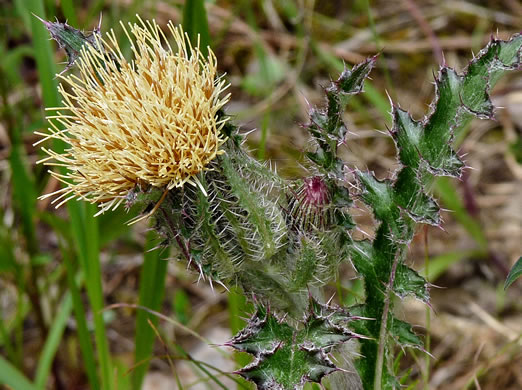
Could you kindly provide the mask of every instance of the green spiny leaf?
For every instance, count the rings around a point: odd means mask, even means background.
[[[425,302],[429,302],[429,293],[427,281],[414,270],[401,263],[397,267],[395,277],[395,281],[393,286],[393,290],[398,296],[402,298],[408,295],[412,295]]]
[[[82,49],[86,44],[91,45],[98,49],[98,37],[100,37],[100,26],[94,29],[91,33],[86,35],[81,31],[70,26],[67,23],[51,22],[46,21],[35,15],[45,26],[54,40],[58,43],[59,47],[65,49],[68,57],[68,65],[64,71],[68,70],[74,63],[79,56]]]
[[[339,92],[346,94],[357,94],[361,92],[363,87],[364,82],[368,77],[372,69],[374,68],[377,61],[377,56],[373,56],[368,58],[361,63],[353,67],[351,70],[345,69],[335,84],[337,87]]]
[[[517,261],[513,266],[510,271],[507,277],[504,285],[504,289],[506,289],[513,283],[521,276],[522,276],[522,257],[520,257]]]
[[[348,323],[357,318],[351,315],[347,311],[340,308],[336,308],[320,303],[312,298],[310,304],[310,312],[305,322],[303,330],[300,333],[304,339],[309,348],[316,349],[328,348],[360,336],[348,329]]]
[[[401,210],[395,199],[396,194],[394,190],[392,181],[388,180],[378,180],[370,172],[362,172],[357,170],[356,174],[362,186],[362,192],[361,196],[364,202],[373,208],[375,218],[380,221],[385,221],[390,234],[392,234],[395,238],[400,240],[400,237],[408,237],[410,228],[403,218]]]
[[[245,328],[227,344],[240,351],[251,353],[256,357],[255,361],[238,372],[243,377],[255,383],[259,389],[278,389],[285,390],[302,389],[306,382],[320,382],[323,377],[338,370],[328,356],[333,347],[348,340],[359,336],[347,329],[345,324],[353,319],[348,313],[341,309],[320,304],[311,298],[309,315],[304,319],[302,325],[296,328],[278,319],[262,306],[258,304],[256,311]]]
[[[375,65],[376,61],[376,57],[372,57],[350,70],[346,68],[341,74],[337,81],[331,83],[331,85],[326,89],[327,105],[326,109],[310,109],[310,124],[307,125],[307,129],[317,142],[317,149],[312,152],[307,152],[306,156],[315,164],[327,172],[335,177],[343,177],[343,170],[344,164],[337,156],[337,149],[338,145],[344,142],[346,134],[348,130],[342,119],[342,115],[345,109],[349,97],[362,91],[364,82]]]
[[[390,317],[391,326],[389,327],[392,338],[393,336],[401,346],[407,346],[412,347],[423,348],[423,343],[421,339],[413,332],[411,325],[392,316]]]

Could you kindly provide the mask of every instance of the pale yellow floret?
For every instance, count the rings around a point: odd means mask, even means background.
[[[62,81],[59,90],[63,98],[63,107],[53,109],[54,114],[48,116],[51,126],[44,139],[55,138],[66,142],[69,146],[63,155],[42,147],[49,156],[42,161],[49,165],[67,168],[66,173],[52,172],[54,177],[66,184],[64,188],[42,197],[59,195],[52,201],[59,206],[74,197],[101,204],[102,211],[118,207],[130,190],[137,185],[149,185],[167,190],[189,183],[196,184],[196,175],[209,167],[210,162],[223,151],[224,138],[220,133],[226,119],[217,120],[217,113],[230,98],[220,96],[228,86],[222,78],[217,77],[216,58],[210,49],[206,59],[198,47],[190,47],[181,28],[169,23],[168,28],[176,46],[172,48],[156,22],[142,22],[138,24],[129,25],[130,34],[124,26],[125,33],[131,42],[134,59],[129,62],[123,57],[113,31],[107,34],[107,40],[99,40],[104,52],[97,51],[90,46],[83,50],[78,61],[79,75],[59,76]]]

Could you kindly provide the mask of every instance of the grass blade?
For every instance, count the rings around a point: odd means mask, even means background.
[[[429,259],[429,270],[424,270],[419,273],[429,281],[433,282],[441,275],[445,273],[452,265],[470,258],[480,257],[484,255],[483,251],[477,250],[462,250],[460,251],[448,252]]]
[[[68,208],[74,235],[74,240],[77,247],[80,260],[86,276],[86,283],[89,300],[94,313],[95,333],[99,363],[101,367],[102,388],[109,390],[113,388],[111,363],[106,332],[101,310],[103,309],[103,298],[101,278],[101,270],[99,258],[99,239],[97,223],[93,217],[93,206],[74,202],[68,202]],[[31,17],[31,27],[38,72],[42,90],[44,103],[48,107],[57,107],[60,102],[55,78],[56,70],[53,53],[46,29],[42,23],[35,17]],[[42,0],[29,0],[24,3],[26,11],[45,19],[44,7]],[[63,152],[64,147],[63,143],[55,143],[54,148],[58,153]]]
[[[60,101],[57,90],[57,82],[55,78],[56,70],[51,42],[48,38],[48,33],[43,24],[36,18],[31,15],[31,13],[37,15],[42,18],[46,18],[42,0],[31,0],[23,1],[17,0],[17,8],[23,20],[29,20],[29,25],[32,36],[34,51],[39,78],[41,86],[44,103],[47,107],[57,107]]]
[[[184,30],[189,36],[191,43],[195,46],[197,43],[197,35],[200,34],[200,49],[203,55],[208,56],[208,51],[207,47],[210,46],[210,36],[209,31],[206,11],[204,3],[204,0],[186,0],[183,10],[183,21],[182,25]]]
[[[53,360],[59,345],[68,320],[71,314],[73,301],[70,293],[66,293],[60,306],[60,309],[52,325],[41,354],[38,360],[35,379],[35,384],[40,390],[45,390],[47,381],[51,368]]]
[[[38,245],[35,231],[34,220],[36,205],[36,191],[33,179],[26,168],[25,152],[23,148],[19,127],[12,130],[12,144],[11,153],[9,157],[9,161],[12,173],[13,197],[17,210],[20,214],[22,222],[22,228],[27,241],[28,251],[31,255],[35,255],[38,251]]]
[[[102,311],[104,307],[101,273],[101,266],[99,256],[99,240],[97,220],[93,216],[95,212],[95,206],[86,203],[68,202],[68,208],[71,219],[71,223],[81,265],[85,276],[87,293],[91,307],[93,311],[94,323],[94,330],[97,349],[97,354],[101,371],[101,381],[103,389],[113,389],[112,370],[112,365],[104,320]]]
[[[139,305],[149,308],[156,311],[160,308],[164,295],[168,261],[166,260],[169,252],[168,249],[153,249],[157,241],[157,235],[153,232],[148,232],[143,264],[141,270],[140,276],[139,299]],[[133,388],[137,390],[141,388],[144,377],[149,365],[147,358],[151,356],[153,349],[155,338],[155,334],[149,323],[149,319],[154,326],[156,326],[159,318],[144,310],[139,310],[137,313],[135,337],[135,363],[144,362],[136,367],[133,374]]]
[[[73,308],[76,321],[76,330],[80,349],[82,354],[84,367],[86,371],[87,377],[91,388],[96,389],[100,388],[99,381],[97,375],[97,368],[90,333],[88,329],[85,309],[80,291],[80,287],[83,283],[83,272],[76,276],[78,267],[73,261],[74,254],[71,249],[74,245],[69,223],[54,214],[46,212],[41,214],[41,220],[51,226],[60,239],[59,240],[60,249],[65,266],[68,286],[73,302]]]
[[[70,255],[62,248],[62,253],[67,272],[67,279],[69,290],[71,293],[75,318],[77,327],[77,335],[79,344],[83,359],[83,363],[85,368],[89,383],[92,389],[96,389],[100,387],[97,375],[96,363],[90,335],[87,325],[85,310],[77,281],[75,279],[75,265],[74,265]]]
[[[20,390],[38,390],[36,386],[32,383],[12,365],[0,355],[0,385],[6,385],[13,389]]]
[[[67,23],[73,26],[78,26],[78,23],[75,10],[74,5],[72,0],[61,0],[61,8],[64,15],[67,21]]]

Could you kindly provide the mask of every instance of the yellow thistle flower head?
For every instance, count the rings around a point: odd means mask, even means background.
[[[223,151],[221,147],[225,141],[221,131],[227,119],[218,117],[218,112],[230,98],[220,96],[228,86],[222,78],[217,77],[216,58],[210,49],[207,58],[200,52],[199,44],[192,48],[180,27],[175,27],[170,21],[168,28],[176,44],[175,51],[156,22],[144,22],[140,19],[140,24],[129,25],[130,33],[123,27],[125,33],[131,42],[134,59],[129,62],[123,57],[113,31],[107,34],[107,40],[98,38],[98,51],[91,44],[84,48],[78,61],[79,76],[59,76],[63,83],[58,88],[63,98],[63,107],[56,108],[56,115],[48,116],[51,126],[43,141],[52,138],[64,141],[68,146],[63,154],[43,148],[49,156],[43,160],[46,164],[67,168],[66,172],[52,172],[53,176],[66,184],[64,188],[42,197],[60,195],[52,201],[58,203],[57,207],[73,197],[100,204],[102,212],[110,208],[116,208],[136,185],[152,186],[166,190],[182,186],[186,183],[198,183],[195,175],[209,168],[209,163]]]

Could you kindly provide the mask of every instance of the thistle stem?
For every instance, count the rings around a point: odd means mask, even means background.
[[[431,309],[429,305],[426,305],[426,330],[425,347],[426,351],[430,352],[431,340],[430,334],[431,320]],[[425,273],[429,282],[429,251],[428,230],[428,226],[424,226],[424,231],[425,263]],[[429,383],[431,356],[428,352],[425,356],[424,389],[429,390]]]
[[[394,284],[397,266],[399,262],[400,253],[396,253],[391,271],[389,282],[386,288],[386,294],[384,302],[384,306],[380,325],[378,349],[376,369],[375,373],[374,390],[381,390],[382,384],[382,376],[387,329],[388,329],[388,316],[390,309],[393,287]]]

